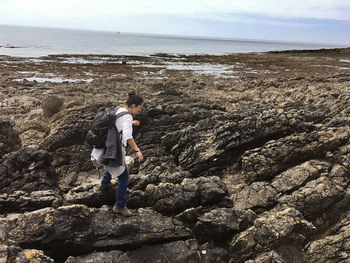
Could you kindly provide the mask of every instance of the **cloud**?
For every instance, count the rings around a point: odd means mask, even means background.
[[[223,13],[264,15],[280,17],[295,17],[326,19],[346,20],[350,20],[350,2],[337,0],[283,0],[285,1],[277,0],[237,0],[233,1],[225,0],[179,0],[175,1],[153,0],[144,1],[144,0],[73,0],[52,0],[48,1],[44,0],[2,0],[0,8],[0,13],[9,12],[13,15],[20,13],[25,16],[44,15],[52,17],[94,17],[114,15],[114,16],[138,14],[146,15],[149,14],[160,14],[185,15],[203,18],[209,17],[218,14],[217,18]]]
[[[316,38],[335,41],[349,42],[350,12],[350,1],[338,0],[215,0],[178,0],[174,1],[154,0],[52,0],[0,0],[0,24],[9,24],[89,29],[168,34],[213,36],[274,39],[280,38],[289,40],[295,38],[304,39],[311,38],[317,42]],[[338,32],[339,38],[329,36]]]

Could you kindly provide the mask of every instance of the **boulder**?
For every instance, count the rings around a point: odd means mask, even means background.
[[[50,118],[61,110],[63,106],[63,99],[58,97],[54,95],[49,95],[44,98],[43,97],[42,104],[43,114],[45,118],[49,119]]]

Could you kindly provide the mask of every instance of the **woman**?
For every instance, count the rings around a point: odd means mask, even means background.
[[[118,186],[116,192],[116,202],[113,207],[113,211],[119,214],[126,216],[130,216],[132,215],[131,211],[127,209],[126,205],[127,201],[127,188],[129,180],[129,175],[128,170],[125,163],[125,147],[128,145],[135,151],[138,157],[138,161],[141,162],[143,161],[143,156],[132,136],[133,130],[132,125],[138,126],[141,123],[137,120],[133,120],[132,116],[138,113],[142,108],[144,104],[143,100],[141,96],[135,94],[135,91],[131,91],[128,95],[128,98],[124,107],[121,107],[117,110],[116,115],[124,111],[130,113],[122,116],[116,119],[116,126],[118,130],[122,137],[121,139],[122,143],[123,161],[124,165],[117,167],[104,166],[105,170],[101,182],[101,188],[108,187],[111,183],[111,178],[118,178]],[[99,161],[103,153],[103,149],[93,149],[92,154],[92,159]]]

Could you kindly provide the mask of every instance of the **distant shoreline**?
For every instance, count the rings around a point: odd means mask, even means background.
[[[154,53],[145,55],[119,54],[93,54],[95,53],[87,54],[71,54],[67,53],[55,54],[50,54],[39,56],[27,56],[15,55],[1,54],[1,48],[12,49],[22,49],[25,47],[12,46],[0,45],[0,57],[26,58],[33,58],[56,57],[89,57],[93,56],[100,57],[115,57],[113,58],[122,57],[128,58],[132,57],[136,57],[140,58],[145,57],[174,57],[178,58],[185,57],[223,57],[232,55],[249,54],[262,54],[266,53],[273,54],[326,54],[350,54],[350,47],[342,48],[330,48],[312,49],[298,50],[300,49],[282,50],[273,51],[257,52],[242,52],[222,54],[188,54],[158,53]]]
[[[156,54],[166,54],[178,56],[187,55],[214,55],[219,56],[232,54],[257,53],[276,51],[301,50],[311,50],[341,48],[347,47],[340,44],[323,44],[264,40],[250,39],[232,39],[201,37],[195,37],[147,34],[123,33],[118,34],[114,32],[73,30],[41,28],[0,26],[0,54],[17,57],[38,57],[67,54],[72,55],[97,55],[148,56]]]

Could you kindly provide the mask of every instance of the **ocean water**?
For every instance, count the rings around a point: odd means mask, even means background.
[[[18,56],[25,57],[37,57],[58,54],[85,54],[108,55],[149,55],[159,53],[192,55],[193,54],[204,54],[219,55],[233,53],[264,52],[269,51],[313,49],[344,47],[321,44],[295,43],[233,39],[222,39],[191,37],[170,36],[166,35],[136,34],[132,33],[99,31],[77,30],[45,28],[10,26],[0,25],[0,55]]]

